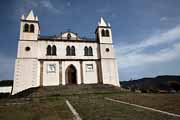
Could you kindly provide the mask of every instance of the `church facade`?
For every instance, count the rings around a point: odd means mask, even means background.
[[[118,70],[117,64],[115,56],[115,51],[113,47],[111,27],[109,23],[106,23],[102,17],[98,23],[95,33],[96,37],[94,40],[86,38],[79,37],[76,33],[70,32],[64,32],[58,35],[52,36],[41,36],[40,31],[40,27],[38,17],[34,15],[31,10],[27,16],[22,15],[21,19],[20,28],[20,37],[18,43],[17,57],[15,63],[14,80],[12,94],[13,95],[26,89],[34,87],[45,86],[55,86],[73,84],[109,84],[120,87],[119,81]]]

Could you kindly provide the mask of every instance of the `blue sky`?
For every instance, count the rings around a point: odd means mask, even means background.
[[[180,0],[2,0],[0,6],[1,19],[0,20],[0,42],[1,40],[0,49],[0,79],[13,79],[14,65],[17,50],[17,46],[19,35],[20,18],[22,14],[27,14],[31,8],[39,18],[41,30],[41,35],[55,35],[61,32],[67,31],[69,29],[74,32],[76,32],[82,37],[87,37],[94,38],[95,36],[94,32],[100,17],[103,16],[106,21],[110,22],[112,27],[114,47],[116,50],[116,54],[118,63],[120,80],[138,79],[144,77],[153,77],[159,75],[180,75],[180,6]]]

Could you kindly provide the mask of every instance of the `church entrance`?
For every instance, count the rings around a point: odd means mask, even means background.
[[[77,84],[77,73],[76,68],[72,65],[70,65],[66,70],[66,84]]]

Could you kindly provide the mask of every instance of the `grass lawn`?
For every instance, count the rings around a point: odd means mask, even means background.
[[[89,95],[85,96],[76,96],[70,97],[68,98],[73,106],[75,107],[77,111],[84,120],[179,120],[180,118],[168,116],[163,114],[146,110],[143,109],[130,106],[114,102],[105,100],[104,97],[106,96],[102,95],[95,96],[93,95]]]
[[[113,95],[109,97],[114,99],[123,101],[136,104],[144,106],[153,108],[165,111],[174,113],[179,114],[180,114],[180,94],[143,94],[127,93],[123,93],[125,94]]]
[[[37,99],[32,101],[29,103],[13,105],[14,104],[4,105],[1,102],[0,109],[0,120],[37,120],[72,120],[73,117],[71,112],[70,112],[68,107],[66,105],[64,99],[59,98],[59,99],[52,98],[48,98],[45,100]]]
[[[146,106],[179,114],[180,110],[180,95],[176,94],[145,94],[125,93],[121,92],[117,93],[107,92],[109,93],[101,93],[81,94],[71,95],[51,96],[31,98],[30,100],[25,100],[20,98],[12,99],[14,98],[4,99],[0,99],[0,120],[14,120],[12,119],[19,120],[73,120],[73,115],[66,104],[64,100],[68,99],[72,105],[80,115],[83,120],[180,120],[180,118],[170,116],[156,112],[150,111],[135,107],[123,104],[110,101],[103,99],[106,97],[117,99]],[[13,104],[15,103],[22,103],[20,104]]]

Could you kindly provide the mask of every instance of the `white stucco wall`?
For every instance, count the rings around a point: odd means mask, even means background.
[[[117,64],[115,59],[102,59],[101,61],[102,71],[102,75],[103,83],[106,84],[111,84],[116,86],[120,86],[119,84],[119,80],[118,71]]]
[[[38,42],[36,41],[19,41],[18,46],[18,51],[17,58],[33,58],[37,59],[38,57],[38,53],[40,52],[38,46]],[[30,50],[28,51],[24,50],[27,48],[25,47],[30,47]]]
[[[54,41],[38,41],[38,51],[41,51],[39,52],[38,53],[38,59],[96,59],[98,58],[97,53],[97,43],[92,43],[76,42],[68,42],[58,41],[60,42]],[[56,45],[57,51],[57,56],[48,56],[46,55],[47,51],[47,46],[49,45]],[[69,46],[74,46],[75,48],[76,56],[67,56],[66,53],[66,47]],[[84,56],[84,47],[86,46],[91,46],[93,49],[93,56]]]
[[[98,53],[98,45],[97,43],[93,43],[77,42],[68,42],[58,41],[60,42],[54,41],[19,41],[18,48],[18,53],[17,57],[20,58],[29,58],[46,59],[97,59],[99,58]],[[47,46],[50,45],[55,45],[57,50],[57,55],[55,56],[47,56]],[[66,47],[69,46],[73,46],[75,47],[75,51],[76,55],[74,56],[67,56],[66,53]],[[84,50],[85,46],[89,47],[91,46],[93,50],[93,56],[84,56]],[[30,51],[26,51],[25,49],[26,47],[30,47]]]
[[[59,85],[60,84],[59,81],[59,62],[57,61],[44,61],[43,66],[43,86],[50,86]],[[47,70],[49,69],[47,68],[49,64],[51,64],[55,65],[55,72],[51,72]]]
[[[38,60],[36,59],[16,59],[15,69],[14,76],[13,89],[12,94],[16,94],[16,93],[21,91],[32,87],[36,87],[39,86],[40,82],[39,79],[41,78],[39,77],[40,71],[40,65]]]
[[[100,44],[100,46],[101,58],[115,58],[115,52],[112,44]],[[109,51],[106,51],[106,49],[109,49]]]
[[[116,59],[115,55],[115,51],[113,47],[112,42],[111,44],[109,40],[109,43],[102,43],[100,44],[101,62],[102,78],[102,82],[105,84],[111,84],[116,86],[120,86],[119,81],[118,68]],[[109,51],[108,51],[105,49],[109,49]],[[102,39],[104,39],[103,37]]]
[[[83,68],[83,78],[84,82],[83,80],[84,84],[91,84],[98,83],[97,68],[96,61],[84,61],[82,62]],[[90,70],[88,70],[87,65],[92,65],[93,67],[92,71]]]

